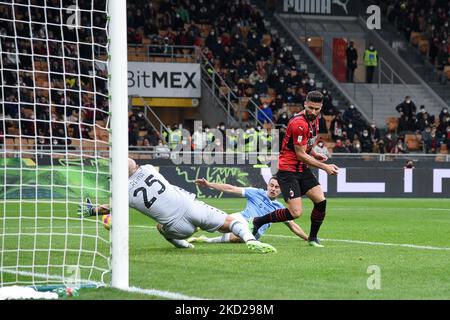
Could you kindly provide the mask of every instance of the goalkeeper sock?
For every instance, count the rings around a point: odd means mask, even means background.
[[[176,247],[179,248],[193,248],[193,245],[186,241],[187,240],[170,239],[166,239]]]
[[[233,220],[230,224],[229,230],[230,228],[230,230],[233,234],[241,239],[245,242],[251,241],[252,240],[256,240],[254,236],[252,234],[244,224],[237,220]]]

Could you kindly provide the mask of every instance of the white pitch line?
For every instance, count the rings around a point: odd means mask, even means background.
[[[444,208],[404,208],[395,207],[391,208],[383,208],[383,210],[393,211],[396,210],[420,211],[450,211],[450,209]],[[379,210],[380,208],[355,207],[339,207],[333,206],[327,211],[348,211],[352,210],[365,211],[370,211]],[[226,208],[221,210],[228,212],[240,212],[245,209],[241,208],[239,209],[233,208]]]
[[[321,238],[319,239],[325,241],[336,242],[353,243],[370,245],[387,246],[391,246],[404,247],[417,249],[430,250],[435,250],[450,251],[450,248],[446,247],[439,247],[427,246],[408,244],[385,243],[381,242],[373,242],[356,240],[338,239],[331,239]],[[265,234],[265,236],[271,237],[288,238],[295,239],[299,239],[298,237],[294,236],[277,235]]]
[[[206,300],[205,298],[201,298],[197,297],[189,296],[182,294],[173,292],[157,290],[155,289],[144,289],[136,287],[128,287],[130,288],[123,290],[128,292],[137,293],[161,297],[176,300]]]
[[[433,250],[450,251],[450,248],[446,247],[440,247],[428,246],[408,244],[386,243],[382,242],[374,242],[357,240],[341,239],[331,239],[319,238],[324,241],[337,242],[350,243],[370,245],[387,246],[405,247],[409,248],[427,250]],[[156,226],[133,225],[129,225],[130,228],[143,229],[156,229]],[[294,236],[279,235],[273,234],[265,234],[265,236],[270,237],[288,238],[293,239],[298,239],[298,237]],[[84,229],[95,228],[93,227],[84,227]],[[147,290],[146,288],[142,290]],[[57,227],[52,228],[56,229]],[[148,289],[151,290],[153,289]]]
[[[132,293],[136,293],[153,296],[176,300],[205,300],[205,298],[201,298],[192,296],[188,296],[180,293],[174,292],[165,291],[154,289],[145,289],[137,287],[130,287],[127,289],[122,289],[120,290]],[[25,272],[26,271],[11,270],[4,268],[0,268],[0,272],[3,273],[18,275],[26,276],[36,278],[49,279],[62,282],[63,283],[65,279],[63,277],[54,275],[49,275],[41,273]],[[89,284],[94,284],[100,287],[105,285],[99,282],[90,281]]]
[[[370,245],[389,246],[394,246],[412,248],[416,249],[431,250],[435,250],[450,251],[450,248],[446,247],[440,247],[406,244],[386,243],[380,242],[373,242],[356,240],[340,239],[330,239],[320,238],[321,240],[326,241],[334,242],[353,243]],[[272,237],[299,239],[298,237],[294,236],[279,235],[271,234],[265,234],[265,236]],[[135,225],[130,227],[136,228],[151,229],[157,229],[153,226],[149,226]]]

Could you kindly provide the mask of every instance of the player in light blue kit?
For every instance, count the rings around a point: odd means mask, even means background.
[[[230,214],[235,218],[248,226],[249,221],[254,217],[261,216],[279,209],[283,209],[285,208],[280,202],[276,200],[281,193],[279,185],[276,177],[272,177],[269,181],[267,186],[267,190],[249,187],[245,188],[237,187],[229,184],[215,183],[210,182],[204,179],[197,179],[195,182],[198,186],[211,188],[218,191],[248,198],[247,199],[247,204],[245,209],[242,212]],[[193,237],[186,240],[189,242],[225,243],[231,242],[238,243],[242,240],[231,233],[225,233],[221,237],[209,238],[205,236]],[[296,224],[293,220],[284,222],[294,234],[306,241],[308,236],[297,223]],[[258,240],[267,230],[271,224],[269,223],[261,227],[255,237]]]

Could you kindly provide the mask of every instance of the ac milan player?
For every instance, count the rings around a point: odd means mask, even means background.
[[[323,163],[328,159],[324,154],[316,153],[312,150],[317,138],[319,126],[318,116],[321,110],[323,102],[323,95],[318,91],[312,91],[308,93],[305,103],[305,110],[296,115],[289,121],[279,157],[279,161],[277,177],[283,197],[288,204],[288,208],[276,210],[262,217],[255,217],[253,220],[253,234],[257,233],[260,227],[267,223],[282,222],[292,220],[301,216],[302,212],[302,203],[301,196],[306,195],[314,204],[311,216],[311,227],[308,242],[311,246],[318,247],[323,247],[317,237],[318,232],[325,216],[326,210],[326,199],[319,183],[314,175],[308,166],[312,166],[324,170],[330,175],[337,175],[339,169],[336,165]]]

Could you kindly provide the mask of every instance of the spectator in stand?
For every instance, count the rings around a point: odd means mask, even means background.
[[[445,143],[447,147],[447,151],[450,151],[450,124],[448,127],[447,125],[446,132],[444,142]]]
[[[347,138],[350,139],[350,140],[352,143],[357,133],[356,129],[352,122],[351,122],[349,123],[348,123],[345,130],[347,134]]]
[[[430,115],[427,111],[425,106],[423,105],[421,105],[419,109],[419,111],[416,116],[418,121],[420,121],[423,119],[421,118],[427,117],[427,118],[430,123],[430,124],[434,124],[435,120],[435,116],[434,115]]]
[[[347,65],[346,63],[347,69],[347,75],[346,73],[347,82],[352,83],[354,82],[354,74],[356,67],[357,69],[358,54],[357,50],[354,47],[354,42],[350,40],[348,48],[346,49],[346,53]]]
[[[445,121],[444,119],[449,115],[448,109],[447,107],[443,107],[439,115],[439,122],[441,123]]]
[[[353,140],[353,144],[352,153],[360,153],[362,152],[361,143],[358,136],[356,135],[355,134],[355,139]]]
[[[405,165],[404,168],[405,169],[412,169],[416,168],[414,166],[414,164],[412,160],[408,160]]]
[[[421,133],[423,144],[423,150],[426,154],[430,153],[432,146],[431,147],[432,142],[431,131],[431,127],[429,126],[427,126]]]
[[[436,131],[432,131],[431,134],[431,146],[430,153],[437,153],[441,146],[442,142],[441,138],[439,136]]]
[[[345,149],[346,147],[349,152],[350,153],[354,153],[353,146],[353,145],[350,139],[346,139],[344,143]]]
[[[396,144],[393,138],[391,133],[387,133],[383,140],[384,140],[384,143],[385,153],[393,153],[393,151],[395,147]]]
[[[160,140],[159,133],[158,133],[152,128],[148,128],[147,130],[147,134],[145,137],[149,142],[151,146],[155,146],[157,145],[159,140]]]
[[[325,145],[324,141],[320,140],[319,140],[317,144],[313,147],[313,151],[316,153],[319,153],[325,155],[326,157],[330,157],[329,151],[327,147]]]
[[[377,127],[375,122],[373,121],[368,129],[371,139],[375,144],[380,138],[380,133],[378,128]]]
[[[437,128],[438,134],[440,135],[444,135],[446,131],[447,126],[449,126],[450,124],[450,116],[448,113],[444,118],[443,116],[442,122],[440,122],[438,127]]]
[[[373,150],[373,142],[371,138],[367,129],[366,128],[363,132],[360,140],[361,144],[361,148],[363,153],[371,153]]]
[[[330,93],[327,89],[323,88],[322,92],[324,96],[322,112],[325,115],[332,115],[336,114],[337,110],[333,105],[332,102],[332,98]]]
[[[282,127],[286,128],[289,121],[289,118],[287,112],[283,112],[278,119],[277,123],[277,127],[282,128]]]
[[[406,96],[404,102],[403,102],[396,106],[396,110],[400,113],[400,116],[404,115],[410,118],[414,112],[415,113],[417,112],[416,107],[410,96]]]
[[[344,111],[343,116],[345,123],[348,123],[347,124],[353,121],[355,114],[356,110],[354,106],[355,105],[351,105]]]
[[[272,110],[267,103],[264,103],[260,109],[258,111],[258,121],[262,123],[262,124],[266,123],[270,123],[272,120],[273,113],[272,115]]]
[[[397,131],[400,133],[409,132],[414,131],[414,122],[411,117],[410,117],[406,115],[402,115],[399,119],[399,121]]]
[[[324,118],[322,113],[319,113],[318,117],[319,123],[319,134],[328,134],[328,131],[325,118]]]
[[[394,148],[393,153],[398,154],[403,154],[407,153],[406,148],[406,146],[403,140],[403,139],[398,138],[396,145]]]
[[[343,137],[344,123],[344,122],[340,113],[337,113],[334,118],[331,122],[330,126],[330,130],[332,138],[335,141],[337,141],[337,139],[341,139]]]
[[[336,143],[333,149],[333,153],[349,153],[349,151],[343,144],[341,139],[337,139],[336,142]]]
[[[268,90],[268,88],[267,84],[265,80],[261,78],[259,78],[255,85],[255,93],[259,95],[260,96],[266,95]]]
[[[416,123],[415,127],[420,131],[423,131],[426,127],[431,126],[434,124],[434,116],[430,116],[428,112],[425,111],[424,106],[421,106],[421,109],[419,113],[416,117]]]

